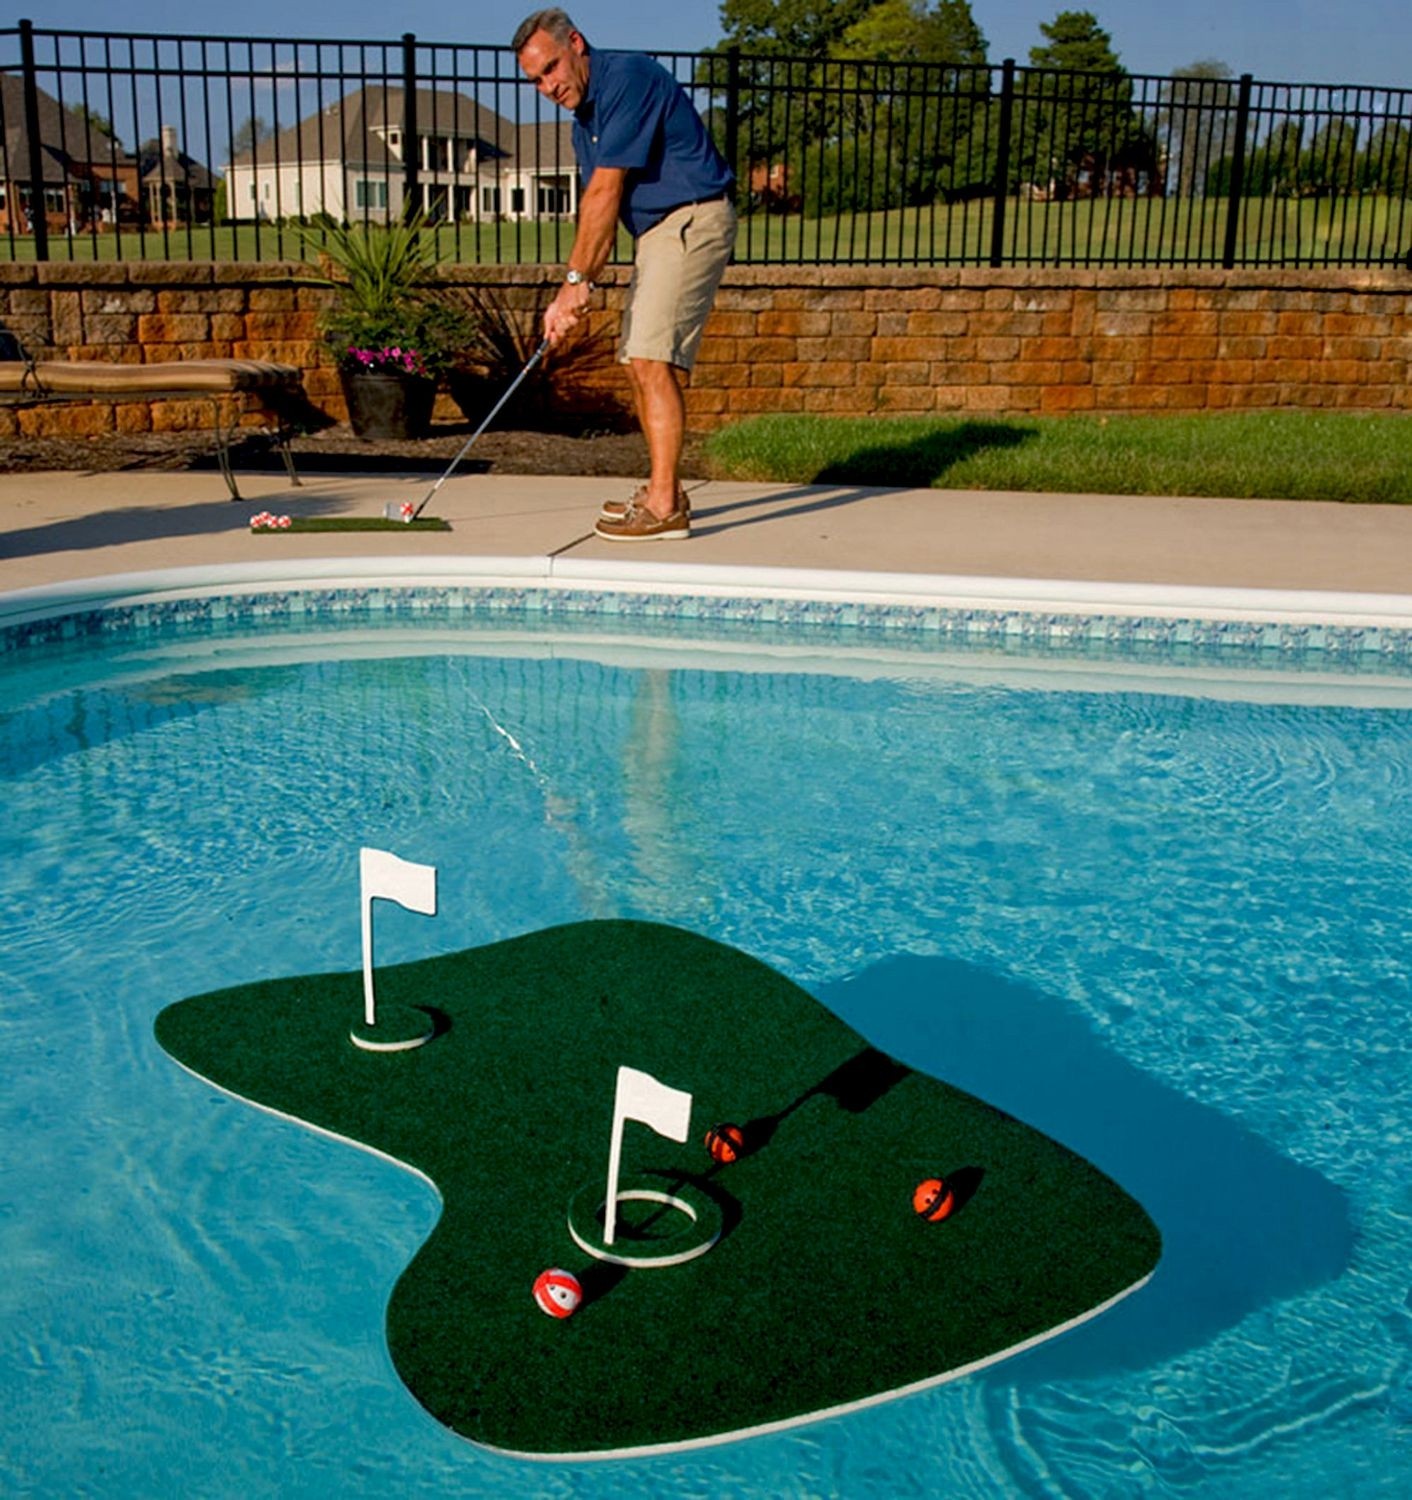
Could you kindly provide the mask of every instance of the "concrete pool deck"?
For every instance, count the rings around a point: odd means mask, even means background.
[[[1037,494],[692,481],[694,528],[690,541],[627,545],[597,541],[591,530],[600,501],[630,494],[634,480],[479,474],[453,476],[428,509],[451,523],[447,533],[251,534],[247,519],[259,509],[304,516],[379,516],[386,500],[422,500],[432,481],[425,475],[309,475],[297,489],[282,475],[241,475],[246,502],[231,502],[219,473],[126,472],[0,475],[0,618],[29,612],[72,587],[93,597],[110,591],[99,580],[124,580],[117,593],[162,570],[179,570],[196,584],[238,579],[394,575],[404,579],[490,574],[604,587],[616,584],[730,587],[853,588],[868,596],[939,597],[1092,608],[1113,601],[1144,612],[1191,609],[1195,600],[1222,614],[1248,595],[1258,612],[1297,617],[1365,618],[1412,626],[1412,507],[1336,505],[1331,503]]]

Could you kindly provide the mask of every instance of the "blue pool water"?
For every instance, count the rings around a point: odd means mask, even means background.
[[[3,1191],[0,1195],[0,1491],[19,1495],[386,1496],[1404,1495],[1412,1489],[1412,690],[1394,679],[1317,681],[1262,672],[1146,673],[1135,659],[1080,679],[1073,663],[902,653],[749,652],[745,634],[669,651],[601,636],[355,629],[54,645],[11,654],[0,712]],[[367,843],[440,868],[441,915],[379,914],[379,959],[415,958],[588,916],[668,919],[752,952],[801,982],[878,1045],[1017,1114],[1092,1158],[1144,1202],[1162,1227],[1167,1252],[1151,1285],[1105,1318],[991,1372],[849,1417],[678,1457],[576,1466],[531,1465],[478,1451],[425,1417],[395,1376],[380,1328],[389,1289],[437,1217],[435,1196],[406,1172],[221,1097],[174,1066],[152,1041],[152,1017],[174,999],[256,977],[358,967],[357,848]]]

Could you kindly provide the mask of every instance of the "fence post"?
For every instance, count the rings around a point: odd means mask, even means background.
[[[420,189],[419,182],[420,158],[416,96],[416,37],[409,32],[402,35],[403,73],[403,107],[402,130],[404,167],[402,219],[409,222],[419,209]]]
[[[1240,77],[1228,199],[1228,204],[1222,262],[1223,269],[1234,268],[1244,185],[1245,163],[1252,89],[1252,74],[1246,73]]]
[[[47,222],[43,175],[44,155],[40,132],[37,82],[32,22],[23,18],[19,23],[23,82],[23,111],[28,144],[28,167],[30,178],[30,226],[34,241],[35,258],[38,263],[49,260]]]
[[[727,85],[725,151],[727,161],[733,172],[738,172],[740,80],[740,50],[738,45],[732,45],[727,52]]]
[[[1002,64],[1002,79],[991,241],[990,264],[993,268],[1003,265],[1003,252],[1008,176],[1008,161],[1010,153],[1014,98],[1015,60],[1007,57]]]

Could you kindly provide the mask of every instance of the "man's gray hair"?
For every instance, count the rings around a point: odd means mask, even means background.
[[[579,30],[563,8],[554,7],[537,11],[526,17],[517,29],[511,42],[512,50],[518,55],[536,32],[543,30],[557,43],[566,45],[572,33]]]

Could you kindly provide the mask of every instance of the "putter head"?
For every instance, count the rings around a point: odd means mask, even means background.
[[[383,514],[385,519],[396,520],[409,524],[415,518],[416,506],[410,502],[389,501],[385,503]]]

